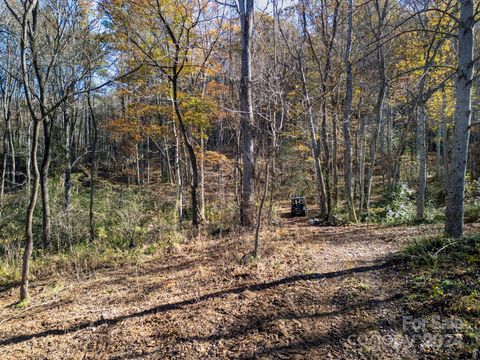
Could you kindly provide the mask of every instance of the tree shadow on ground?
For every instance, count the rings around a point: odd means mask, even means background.
[[[20,285],[21,284],[17,281],[16,281],[0,286],[0,293],[6,292],[7,291],[11,289]]]
[[[232,339],[242,336],[252,331],[260,329],[267,323],[271,323],[280,320],[290,320],[315,319],[340,316],[351,311],[355,311],[368,309],[370,310],[387,304],[402,299],[405,294],[397,293],[383,299],[372,299],[345,306],[338,310],[325,312],[303,313],[296,313],[291,311],[281,312],[273,316],[266,315],[255,316],[249,319],[246,323],[233,326],[225,332],[204,336],[177,337],[175,341],[188,342],[195,341],[208,342]]]
[[[185,307],[216,298],[222,298],[228,295],[235,294],[240,294],[247,291],[252,292],[258,292],[274,288],[281,285],[286,285],[302,281],[311,281],[336,278],[353,274],[363,273],[385,269],[393,266],[392,262],[387,262],[378,264],[325,273],[318,273],[295,275],[272,281],[242,286],[215,292],[173,303],[165,304],[140,311],[112,318],[102,318],[94,321],[82,322],[71,326],[67,328],[61,328],[49,329],[38,333],[19,335],[0,340],[0,346],[4,346],[21,343],[29,340],[51,336],[59,336],[80,331],[92,327],[98,327],[103,325],[112,326],[117,324],[125,320],[135,318],[181,309]]]

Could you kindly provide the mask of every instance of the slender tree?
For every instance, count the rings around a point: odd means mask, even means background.
[[[343,132],[345,145],[344,154],[344,174],[345,192],[350,220],[355,222],[357,221],[352,192],[352,157],[350,127],[350,121],[353,91],[352,67],[351,64],[350,57],[352,42],[353,12],[353,0],[349,0],[348,15],[348,20],[347,41],[344,58],[346,73],[346,90],[344,106],[343,125]]]
[[[452,153],[451,162],[451,170],[448,178],[447,199],[445,223],[445,235],[460,239],[463,235],[464,202],[465,188],[465,179],[467,160],[470,125],[472,109],[471,108],[471,93],[474,65],[474,52],[473,37],[475,20],[474,15],[474,4],[473,0],[460,0],[460,17],[458,23],[458,69],[456,83],[456,97],[455,123],[451,149]]]
[[[253,30],[254,0],[238,0],[238,8],[240,16],[241,32],[241,67],[240,90],[240,120],[242,131],[242,144],[241,148],[242,160],[242,191],[241,214],[241,224],[250,228],[254,223],[254,197],[255,193],[254,184],[255,167],[254,154],[254,135],[255,127],[252,100],[252,85],[251,62],[251,41]]]

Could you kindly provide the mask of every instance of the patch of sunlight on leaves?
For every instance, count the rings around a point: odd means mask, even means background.
[[[29,305],[29,299],[25,299],[15,304],[15,307],[18,309],[24,309],[28,307]]]
[[[476,290],[474,290],[468,295],[461,297],[461,298],[458,304],[459,308],[459,310],[463,310],[464,312],[469,313],[473,315],[480,315],[480,291]]]

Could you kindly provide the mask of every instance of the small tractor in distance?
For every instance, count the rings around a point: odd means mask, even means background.
[[[306,205],[305,198],[304,196],[295,195],[291,197],[291,217],[301,216],[303,217],[307,215],[307,209]]]

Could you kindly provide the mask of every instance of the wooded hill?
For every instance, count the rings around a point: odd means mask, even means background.
[[[476,222],[480,216],[479,192],[480,160],[478,120],[480,85],[474,73],[479,39],[474,33],[478,16],[478,4],[471,0],[450,1],[334,0],[263,1],[165,0],[71,0],[4,0],[0,2],[0,101],[1,105],[0,284],[20,287],[20,301],[28,305],[31,272],[37,279],[57,271],[71,274],[83,267],[75,256],[84,259],[92,269],[100,268],[111,260],[142,249],[148,252],[176,244],[244,231],[250,242],[250,250],[237,256],[247,263],[262,255],[262,233],[283,225],[282,210],[292,194],[306,195],[309,215],[324,226],[365,223],[402,224],[442,223],[445,239],[464,237],[464,222]]]

